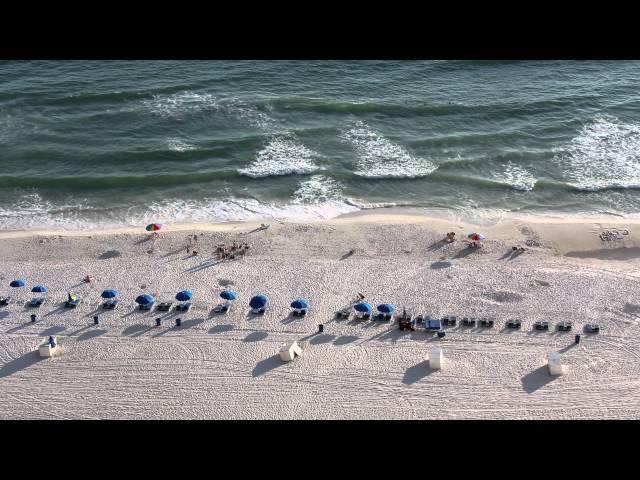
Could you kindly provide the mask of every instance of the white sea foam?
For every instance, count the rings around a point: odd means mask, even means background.
[[[294,194],[293,204],[315,204],[329,201],[333,201],[341,199],[342,185],[336,181],[323,175],[313,175],[309,180],[302,182]]]
[[[640,126],[633,124],[624,123],[615,118],[607,116],[597,117],[593,122],[582,127],[577,136],[572,139],[568,144],[557,150],[556,160],[560,166],[569,184],[580,190],[593,191],[611,188],[640,188]]]
[[[56,228],[76,230],[98,224],[83,217],[82,212],[89,213],[92,209],[80,201],[56,205],[49,201],[45,200],[37,193],[31,193],[20,196],[10,207],[0,207],[0,229],[6,230],[19,229]]]
[[[173,151],[181,152],[188,151],[196,149],[195,146],[176,138],[168,139],[167,142],[168,148]]]
[[[255,178],[284,175],[299,174],[308,174],[317,171],[320,167],[315,164],[313,160],[318,154],[301,144],[290,136],[274,136],[267,145],[257,153],[256,158],[252,164],[245,168],[238,169],[238,172],[244,175]]]
[[[151,113],[164,117],[175,118],[181,118],[188,114],[210,110],[214,110],[218,108],[218,104],[215,97],[209,94],[202,94],[186,91],[170,95],[155,95],[150,99],[146,99],[142,102]]]
[[[508,161],[504,166],[502,171],[494,175],[494,179],[499,182],[508,185],[512,188],[517,190],[530,191],[534,189],[537,179],[529,171],[518,165]]]
[[[438,167],[424,158],[416,157],[403,147],[396,144],[374,131],[361,120],[351,128],[342,133],[340,137],[353,145],[357,156],[354,173],[359,176],[376,178],[407,177],[419,177],[428,176]]]
[[[141,225],[153,221],[168,223],[188,223],[242,221],[267,218],[283,220],[298,220],[302,221],[332,218],[343,214],[359,210],[339,200],[330,200],[308,204],[298,203],[280,204],[260,202],[254,199],[229,199],[225,200],[209,199],[198,201],[190,201],[178,200],[152,204],[144,214],[130,218],[129,223]]]

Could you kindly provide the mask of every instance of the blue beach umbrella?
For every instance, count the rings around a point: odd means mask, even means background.
[[[102,298],[114,298],[118,295],[118,291],[114,289],[108,289],[104,291],[103,291],[101,295]]]
[[[310,306],[308,300],[304,299],[298,299],[294,301],[293,301],[290,306],[295,309],[306,309]]]
[[[220,293],[220,297],[226,300],[227,300],[231,301],[237,299],[238,294],[237,293],[233,291],[226,290]]]
[[[18,279],[19,280],[14,280],[10,283],[10,287],[17,288],[26,286],[24,280]]]
[[[145,295],[139,295],[135,300],[135,302],[141,305],[146,305],[154,302],[154,297],[148,294],[143,294]]]
[[[359,312],[365,313],[369,313],[372,311],[372,307],[369,303],[363,302],[354,305],[354,309]]]
[[[46,286],[42,285],[38,285],[34,287],[33,287],[31,291],[31,292],[38,293],[46,293],[48,290]]]
[[[184,290],[186,291],[181,291],[175,296],[176,300],[181,301],[187,301],[191,299],[193,295],[191,291],[189,290]]]
[[[268,300],[268,298],[264,295],[257,295],[252,298],[251,299],[249,303],[250,307],[256,309],[262,308],[267,304]]]
[[[377,310],[382,313],[392,313],[394,309],[394,305],[392,304],[381,304],[377,306]]]

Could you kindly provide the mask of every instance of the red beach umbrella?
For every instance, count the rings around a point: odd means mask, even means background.
[[[147,225],[146,228],[147,231],[157,231],[161,229],[162,225],[157,223],[154,223]]]

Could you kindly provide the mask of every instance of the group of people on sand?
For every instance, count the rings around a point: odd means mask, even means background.
[[[238,256],[243,256],[246,254],[250,247],[247,243],[240,244],[235,241],[228,247],[223,244],[218,245],[216,249],[216,256],[218,260],[234,259]]]

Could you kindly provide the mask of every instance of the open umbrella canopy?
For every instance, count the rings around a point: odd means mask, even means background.
[[[189,290],[185,290],[177,293],[175,298],[179,301],[186,301],[190,300],[193,296],[192,292]]]
[[[309,304],[308,300],[304,299],[298,299],[294,301],[293,301],[290,306],[295,309],[305,309],[309,308]]]
[[[103,291],[101,295],[102,298],[114,298],[118,295],[118,291],[114,289],[108,289],[104,291]]]
[[[226,290],[220,293],[220,297],[226,300],[233,300],[237,299],[238,294],[236,292],[228,290]]]
[[[135,300],[135,302],[142,305],[146,305],[154,302],[154,297],[148,294],[142,294],[144,295],[139,295]]]
[[[268,300],[268,298],[264,295],[257,295],[253,297],[252,297],[249,303],[250,307],[253,308],[262,308],[267,304]]]
[[[18,279],[17,280],[13,280],[10,284],[10,287],[18,288],[19,287],[24,287],[25,285],[25,284],[24,280]]]
[[[381,304],[377,306],[377,310],[380,312],[385,313],[392,313],[394,310],[394,305],[392,304]]]
[[[485,238],[485,236],[479,233],[472,233],[468,235],[468,238],[474,241],[478,241],[486,239]]]
[[[369,313],[373,310],[371,304],[365,302],[361,302],[354,305],[354,309],[359,312],[365,313]]]
[[[157,223],[154,223],[150,224],[145,227],[147,231],[157,231],[161,229],[162,225]]]
[[[38,293],[46,293],[48,290],[46,286],[42,285],[38,285],[34,287],[33,287],[31,291],[31,292]]]

